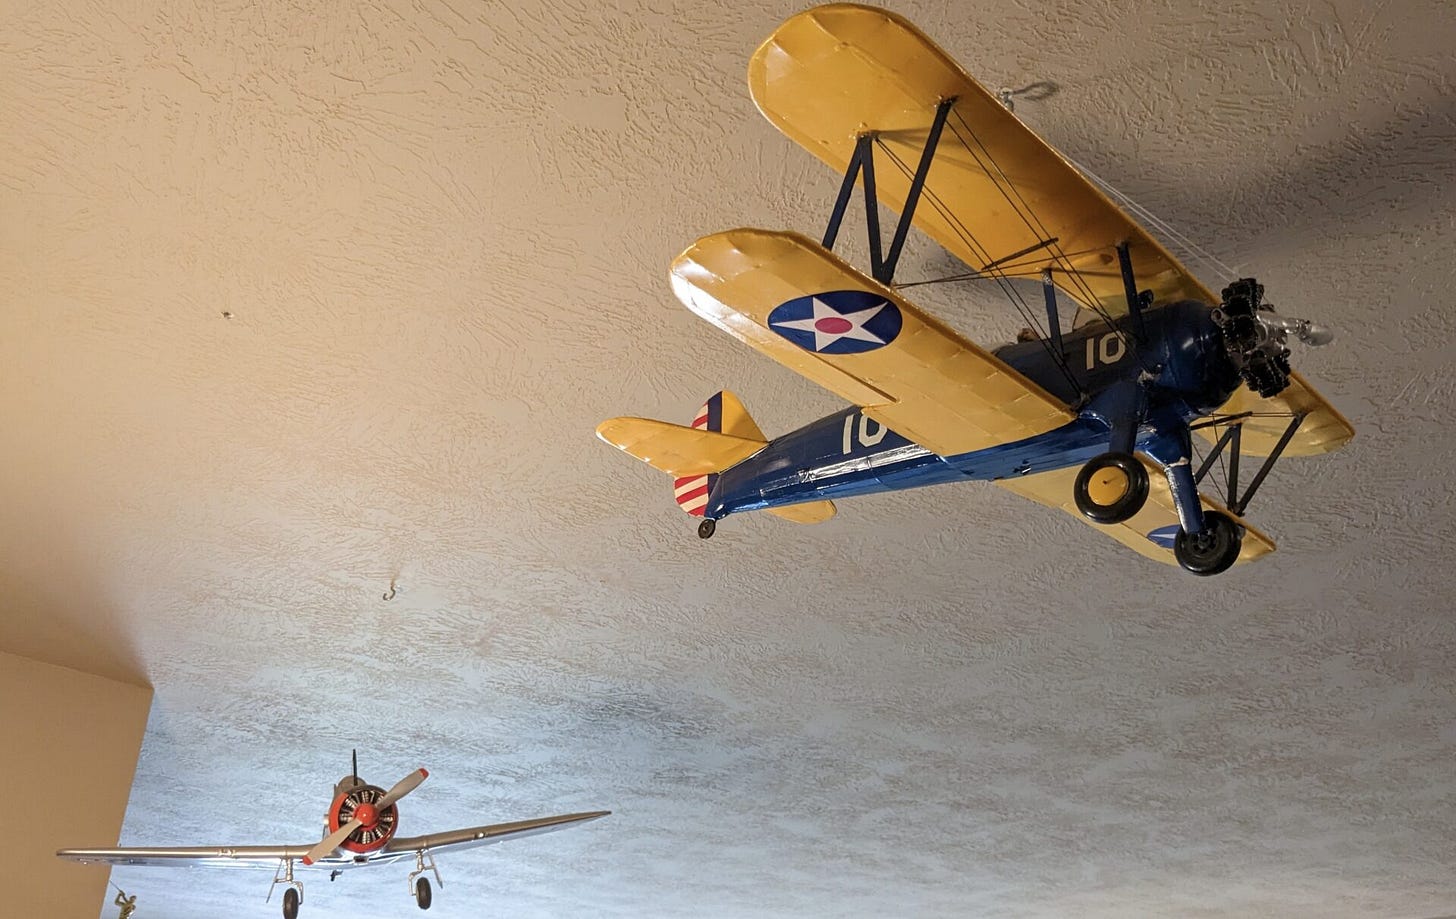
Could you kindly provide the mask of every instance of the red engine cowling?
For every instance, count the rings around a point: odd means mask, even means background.
[[[372,852],[381,848],[394,836],[397,824],[397,807],[393,804],[380,810],[375,804],[387,794],[378,786],[359,784],[336,795],[327,813],[328,832],[334,832],[358,816],[362,824],[339,846],[343,850],[360,854]]]

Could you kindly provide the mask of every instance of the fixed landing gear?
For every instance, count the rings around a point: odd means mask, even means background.
[[[432,857],[427,850],[416,850],[416,863],[415,870],[409,874],[408,881],[413,896],[420,910],[428,910],[432,903],[432,887],[428,879],[422,875],[428,872],[434,873],[437,884],[443,887],[443,882],[440,877]]]
[[[702,539],[706,540],[712,537],[716,530],[716,521],[711,518],[706,518],[700,522],[698,529],[698,536]]]
[[[293,878],[293,860],[289,858],[283,860],[275,871],[275,875],[269,890],[268,900],[271,900],[271,894],[278,884],[284,884],[285,888],[282,900],[282,912],[285,919],[297,919],[302,899],[302,883]]]
[[[1130,453],[1111,451],[1093,458],[1084,465],[1074,484],[1074,500],[1080,512],[1095,523],[1114,524],[1131,519],[1143,508],[1149,493],[1149,478],[1143,463]]]
[[[1232,518],[1220,512],[1207,510],[1203,512],[1204,530],[1197,534],[1190,534],[1180,528],[1174,540],[1174,554],[1180,566],[1195,575],[1210,576],[1224,572],[1232,566],[1240,554],[1243,533],[1241,528]]]

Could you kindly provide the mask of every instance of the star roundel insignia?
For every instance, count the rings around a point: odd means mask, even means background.
[[[797,298],[779,305],[768,316],[768,326],[775,333],[808,351],[826,354],[850,354],[870,351],[889,345],[899,334],[903,324],[901,312],[893,302],[876,293],[860,290],[840,290],[820,293]]]

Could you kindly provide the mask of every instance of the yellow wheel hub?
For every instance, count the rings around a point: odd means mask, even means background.
[[[1093,473],[1087,484],[1087,496],[1099,506],[1109,507],[1115,504],[1128,494],[1131,484],[1129,476],[1121,469],[1116,467],[1104,467]]]

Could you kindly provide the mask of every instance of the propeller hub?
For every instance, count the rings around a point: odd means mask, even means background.
[[[357,819],[365,829],[371,829],[378,823],[379,815],[378,808],[372,803],[360,803],[354,811],[354,819]]]

